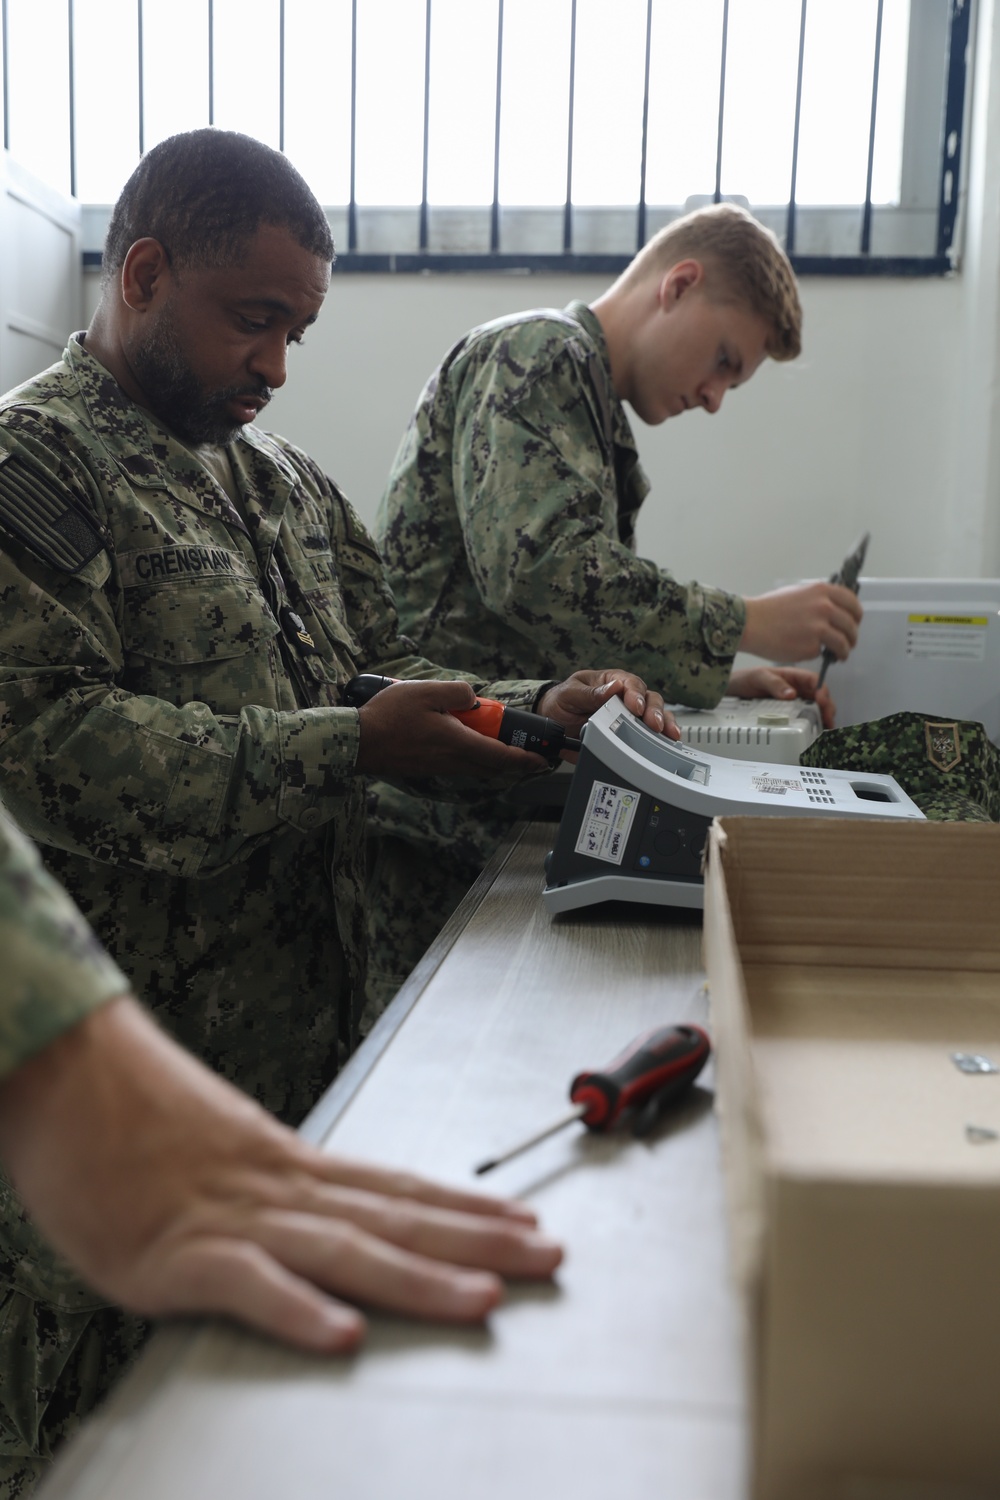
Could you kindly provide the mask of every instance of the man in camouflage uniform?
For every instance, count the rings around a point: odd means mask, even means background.
[[[559,1261],[559,1248],[536,1231],[534,1217],[524,1206],[448,1189],[403,1174],[321,1154],[175,1046],[128,995],[128,984],[63,890],[42,869],[36,852],[0,806],[0,1158],[16,1178],[34,1219],[95,1289],[143,1314],[222,1312],[308,1350],[327,1354],[355,1348],[364,1334],[364,1319],[349,1303],[355,1300],[448,1321],[479,1321],[496,1305],[501,1291],[498,1275],[547,1276]],[[4,1399],[30,1421],[36,1377],[54,1383],[63,1350],[34,1344],[20,1351],[23,1385],[5,1390]],[[73,1382],[93,1402],[109,1386],[115,1369],[104,1364],[94,1323],[70,1355]],[[408,1230],[393,1210],[402,1200],[423,1248],[418,1255],[401,1242]],[[22,1482],[42,1468],[41,1461],[26,1457],[17,1464]],[[51,1410],[45,1420],[50,1441],[59,1433]],[[6,1490],[24,1489],[7,1467]],[[85,1306],[63,1325],[89,1321]]]
[[[737,649],[785,662],[811,658],[825,645],[842,659],[855,641],[860,608],[850,591],[823,583],[747,599],[695,583],[685,585],[634,552],[635,518],[648,490],[623,402],[651,425],[695,407],[717,412],[727,391],[749,379],[766,356],[791,360],[800,350],[801,311],[791,266],[773,237],[739,208],[722,204],[679,220],[652,239],[618,281],[597,302],[507,317],[473,330],[452,349],[426,385],[396,457],[375,529],[407,633],[430,655],[488,675],[560,675],[576,656],[620,659],[675,702],[712,707],[726,690],[742,696],[812,694],[812,673],[730,672]],[[371,974],[375,1000],[387,999],[514,816],[489,798],[468,814],[376,784],[372,801],[373,876],[371,910],[373,954],[405,958]],[[433,888],[415,883],[415,872],[433,856],[441,873]]]
[[[343,705],[341,685],[363,669],[399,678],[444,676],[402,639],[376,550],[343,495],[304,453],[249,426],[285,376],[286,350],[317,317],[329,283],[332,242],[322,209],[283,156],[245,137],[207,129],[169,140],[148,154],[126,186],[109,226],[101,304],[86,335],[73,336],[61,362],[0,401],[0,774],[4,798],[130,979],[175,1037],[289,1123],[299,1121],[356,1040],[364,969],[364,773],[517,778],[541,762],[469,731],[447,712],[475,702],[468,680],[399,683],[359,711]],[[116,1311],[53,1259],[7,1189],[0,1199],[0,1460],[32,1462],[90,1401],[97,1367],[105,1381],[131,1358],[145,1325]],[[576,728],[612,690],[662,729],[662,700],[631,675],[590,672],[558,684],[515,680],[491,684],[488,695],[535,707]]]

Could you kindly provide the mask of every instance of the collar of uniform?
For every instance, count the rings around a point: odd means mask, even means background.
[[[289,498],[299,481],[298,474],[277,440],[269,434],[247,424],[228,449],[234,474],[245,504],[256,525],[255,540],[260,555],[269,554],[274,545]]]
[[[627,450],[638,458],[638,452],[630,424],[622,403],[614,389],[609,355],[602,327],[599,320],[587,304],[577,299],[569,303],[564,310],[564,314],[578,323],[586,333],[590,342],[596,347],[606,373],[612,419],[612,432],[615,445],[619,448]]]
[[[246,525],[229,499],[185,445],[127,396],[112,375],[85,347],[83,332],[72,335],[64,357],[75,378],[93,429],[104,441],[133,486],[166,489],[186,503],[218,513],[230,525],[246,533]],[[264,533],[275,532],[290,493],[297,481],[294,469],[273,439],[249,427],[243,429],[228,447],[235,477],[249,508],[265,518]]]

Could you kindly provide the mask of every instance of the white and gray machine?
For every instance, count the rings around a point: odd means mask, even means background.
[[[672,704],[670,709],[680,730],[683,743],[716,755],[779,764],[798,764],[801,755],[822,732],[821,713],[815,703],[803,700],[743,699],[726,696],[713,709],[699,710]]]
[[[846,662],[836,664],[829,681],[837,706],[837,724],[842,726],[874,719],[902,710],[983,723],[990,740],[1000,742],[1000,579],[926,579],[861,577],[859,590],[865,613],[856,646]]]
[[[721,815],[833,816],[923,820],[924,815],[891,776],[732,759],[664,738],[646,727],[615,699],[604,705],[584,726],[580,756],[574,771],[555,844],[546,861],[545,907],[554,914],[607,900],[623,900],[695,908],[703,907],[702,858],[711,819]]]

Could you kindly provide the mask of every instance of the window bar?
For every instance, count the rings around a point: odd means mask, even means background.
[[[74,0],[67,0],[68,54],[68,68],[69,154],[70,180],[70,197],[77,197],[77,166],[75,101],[75,27]]]
[[[352,0],[351,51],[351,87],[350,132],[349,201],[348,208],[348,252],[357,250],[358,234],[356,188],[357,127],[357,0]]]
[[[499,180],[500,156],[501,124],[502,72],[504,0],[498,0],[497,58],[496,75],[495,130],[493,189],[493,199],[491,209],[490,234],[490,248],[492,254],[499,252],[500,236]]]
[[[429,121],[432,0],[426,0],[425,13],[425,56],[422,167],[422,188],[419,221],[419,250],[426,251],[428,247],[428,175],[429,153]]]
[[[569,95],[567,153],[567,181],[563,231],[563,252],[568,253],[572,252],[573,233],[572,190],[574,112],[575,84],[575,58],[577,19],[577,0],[571,0],[571,21],[569,75]]]
[[[279,150],[284,153],[285,145],[285,44],[286,40],[285,29],[285,0],[279,0]]]
[[[725,85],[727,58],[729,0],[724,0],[721,51],[719,101],[716,172],[714,199],[716,203],[721,202],[721,178],[723,141]]]
[[[860,253],[864,255],[870,254],[871,228],[871,193],[875,142],[881,35],[883,14],[883,0],[878,0],[875,41],[868,156],[865,199],[862,222]]]
[[[949,32],[947,86],[944,119],[944,133],[938,215],[938,255],[947,255],[951,250],[954,238],[959,202],[959,184],[966,84],[966,59],[969,40],[971,0],[952,0]]]
[[[8,0],[2,0],[0,7],[0,26],[2,26],[3,66],[3,142],[5,151],[10,149],[9,89],[8,42]]]
[[[796,211],[797,164],[799,145],[802,89],[804,62],[804,46],[806,27],[808,0],[801,0],[800,27],[793,134],[790,192],[787,211],[785,251],[789,257],[795,252]]]
[[[208,125],[214,125],[214,7],[213,0],[208,0]]]
[[[138,99],[138,144],[140,158],[145,154],[144,104],[144,0],[137,0],[137,77]]]
[[[637,250],[642,248],[646,240],[647,226],[646,185],[648,134],[649,92],[651,53],[651,36],[652,0],[647,0],[644,76],[639,197],[637,220]]]

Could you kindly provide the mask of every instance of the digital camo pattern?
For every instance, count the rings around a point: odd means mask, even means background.
[[[539,310],[498,320],[473,330],[451,350],[425,387],[398,452],[375,528],[406,633],[431,657],[482,675],[560,679],[579,667],[620,667],[635,672],[670,701],[712,707],[724,692],[746,618],[743,599],[695,584],[684,584],[634,552],[635,517],[649,489],[623,406],[614,392],[606,347],[598,319],[583,303],[573,302],[565,311]],[[441,821],[447,821],[457,863],[466,864],[465,849],[474,848],[473,874],[481,867],[514,817],[494,803],[465,818],[376,783],[372,793],[373,877],[370,913],[372,942],[382,953],[423,951],[450,911],[443,885],[453,883]],[[380,835],[408,841],[442,877],[429,876],[419,896],[424,909],[415,935],[414,899],[400,900],[406,877],[376,845]]]
[[[2,1077],[107,1000],[128,991],[128,982],[106,953],[68,897],[44,871],[36,853],[0,805],[0,1066]]]
[[[505,318],[474,330],[453,348],[425,387],[396,457],[375,530],[405,632],[424,650],[439,642],[449,663],[491,677],[525,676],[560,679],[579,666],[614,665],[636,672],[671,701],[711,707],[722,696],[745,621],[743,600],[696,584],[683,585],[633,551],[636,514],[649,489],[624,410],[613,389],[606,347],[598,320],[583,303],[574,303],[564,312],[542,310]]]
[[[989,739],[983,726],[975,722],[946,720],[938,716],[901,712],[873,721],[824,732],[801,757],[801,764],[814,767],[869,771],[893,776],[929,820],[941,821],[1000,822],[1000,753]]]
[[[364,976],[364,788],[354,770],[359,716],[340,704],[339,685],[363,669],[398,677],[443,676],[397,636],[396,614],[376,549],[345,498],[305,455],[275,437],[247,428],[227,450],[242,500],[242,514],[189,451],[128,400],[76,336],[59,364],[0,401],[0,789],[11,812],[33,837],[135,989],[173,1036],[291,1124],[301,1120],[357,1039]],[[0,1289],[20,1289],[10,1265],[31,1267],[37,1295],[24,1324],[61,1317],[55,1309],[89,1296],[17,1217],[14,1198],[0,1221]],[[0,1403],[0,1426],[30,1451],[53,1382],[41,1383],[35,1422]],[[488,686],[488,694],[530,706],[540,685],[517,682]],[[14,1379],[0,1370],[0,1392]]]

